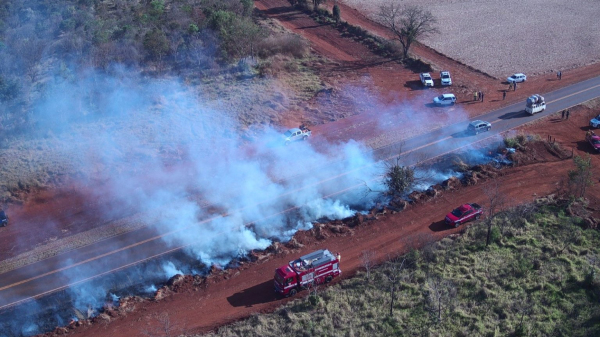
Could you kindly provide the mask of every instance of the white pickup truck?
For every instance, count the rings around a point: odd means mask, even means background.
[[[538,94],[536,94],[529,97],[526,102],[526,106],[525,111],[531,115],[536,114],[534,113],[542,112],[546,109],[546,105],[544,97]]]
[[[433,87],[434,85],[433,79],[429,73],[421,73],[420,75],[420,79],[422,83],[425,87]]]
[[[311,130],[309,129],[303,125],[302,125],[298,128],[294,128],[290,129],[284,133],[284,140],[286,145],[290,143],[291,142],[299,140],[306,140],[311,134]]]

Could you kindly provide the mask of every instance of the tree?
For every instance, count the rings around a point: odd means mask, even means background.
[[[387,189],[387,194],[394,196],[402,196],[412,188],[415,182],[415,176],[414,169],[410,167],[400,165],[400,161],[398,156],[395,163],[389,165],[384,177],[384,184]]]
[[[336,3],[333,7],[332,12],[333,17],[337,25],[340,22],[341,18],[341,11],[338,5]]]
[[[573,158],[574,163],[576,168],[568,172],[569,180],[569,184],[571,188],[571,192],[574,196],[579,197],[584,197],[588,187],[593,185],[592,174],[592,167],[591,158],[588,154],[585,158],[575,155]]]
[[[157,29],[153,29],[144,36],[143,44],[148,54],[152,59],[156,60],[161,61],[164,56],[169,52],[170,48],[170,44],[165,34],[162,30]]]
[[[410,275],[405,272],[406,262],[406,257],[400,261],[396,258],[390,258],[387,264],[385,265],[383,273],[384,279],[387,284],[388,289],[390,297],[390,301],[389,314],[390,318],[393,314],[393,309],[397,295],[400,283],[401,282],[409,278]]]
[[[388,3],[380,6],[380,11],[378,15],[382,24],[392,32],[403,47],[403,57],[408,58],[409,49],[413,42],[420,38],[439,32],[437,28],[437,20],[431,12],[419,6],[404,6],[400,4],[400,0],[392,0]]]
[[[365,269],[366,273],[366,279],[369,283],[371,275],[370,273],[375,263],[374,259],[375,255],[375,254],[372,250],[366,250],[361,253],[360,258],[362,264]]]
[[[486,216],[485,223],[487,227],[486,245],[487,247],[491,243],[491,239],[493,223],[494,218],[504,209],[506,202],[506,196],[500,191],[499,186],[498,180],[493,180],[492,185],[483,191],[488,200],[488,206],[486,210]]]
[[[428,309],[436,319],[438,323],[441,323],[443,319],[443,313],[447,310],[452,308],[454,304],[454,300],[456,296],[456,289],[454,284],[450,281],[439,276],[435,275],[428,277],[426,282],[427,296],[429,304]]]

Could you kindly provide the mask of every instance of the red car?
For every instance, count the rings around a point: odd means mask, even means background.
[[[463,205],[462,205],[446,215],[445,220],[446,224],[451,225],[457,227],[461,224],[474,219],[479,219],[483,211],[482,207],[475,203],[468,203]]]
[[[588,131],[587,135],[586,133],[586,138],[588,141],[597,152],[600,152],[600,136],[596,135],[593,131]]]

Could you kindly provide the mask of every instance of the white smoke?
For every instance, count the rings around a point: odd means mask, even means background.
[[[184,272],[183,272],[176,267],[173,262],[169,261],[162,265],[162,267],[164,272],[167,279],[168,279],[178,274],[184,274]]]

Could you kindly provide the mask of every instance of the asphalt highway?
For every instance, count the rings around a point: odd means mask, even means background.
[[[144,228],[102,241],[13,270],[0,274],[0,311],[26,302],[106,275],[184,248],[184,246],[167,245],[162,238],[177,234],[173,231],[162,233],[150,228]],[[546,111],[532,116],[524,112],[525,102],[512,105],[487,113],[476,118],[492,123],[492,130],[475,135],[466,133],[467,121],[451,125],[405,140],[400,144],[394,144],[374,150],[375,157],[380,160],[400,156],[405,166],[446,154],[498,135],[524,124],[600,96],[600,76],[548,93],[542,93],[546,100],[547,107]],[[323,180],[319,183],[329,185],[329,190],[336,190],[329,197],[359,186],[342,186],[338,180],[346,172],[340,172],[338,176]],[[204,220],[194,226],[200,226],[216,218]],[[526,85],[520,85],[518,91],[526,90]],[[459,107],[448,107],[449,111]]]

